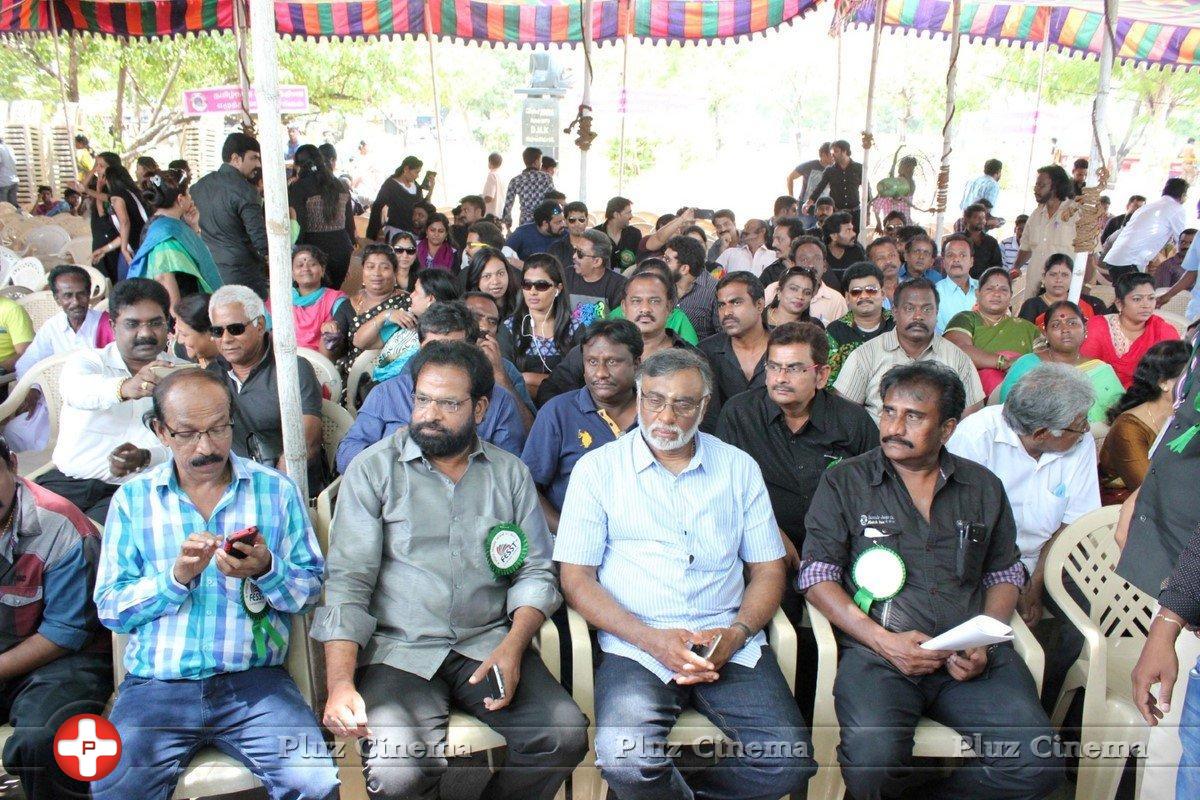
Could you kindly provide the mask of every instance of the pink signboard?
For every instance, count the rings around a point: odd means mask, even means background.
[[[189,90],[184,90],[183,95],[184,112],[188,115],[213,114],[232,114],[241,112],[240,88],[236,85]],[[292,114],[309,112],[310,108],[307,87],[303,85],[281,85],[279,89],[280,93],[280,112]],[[251,88],[249,96],[249,105],[251,113],[257,112],[255,92]]]

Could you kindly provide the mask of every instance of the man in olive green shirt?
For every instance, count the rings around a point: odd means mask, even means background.
[[[323,721],[336,734],[366,737],[364,765],[375,797],[435,799],[446,767],[446,722],[451,704],[466,710],[506,737],[507,760],[485,788],[484,798],[551,798],[585,754],[587,720],[528,645],[544,621],[562,603],[551,559],[551,541],[532,478],[520,459],[478,438],[474,429],[484,416],[493,384],[492,369],[481,349],[464,342],[435,342],[424,347],[412,367],[415,382],[412,424],[361,452],[344,474],[332,527],[325,604],[318,612],[311,636],[326,643],[328,700]],[[501,671],[503,695],[489,679],[494,666]]]

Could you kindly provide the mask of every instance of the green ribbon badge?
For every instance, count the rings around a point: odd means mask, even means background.
[[[903,561],[897,552],[886,547],[877,545],[864,550],[856,560],[852,568],[851,576],[854,583],[858,588],[853,598],[856,605],[865,613],[869,614],[872,603],[877,600],[888,600],[897,595],[906,584],[906,569]]]
[[[513,574],[523,566],[528,554],[528,540],[521,528],[514,523],[503,523],[490,528],[485,541],[485,550],[489,567],[497,578]]]
[[[282,635],[276,630],[267,614],[267,601],[260,588],[248,579],[243,579],[241,595],[243,607],[252,620],[253,652],[255,659],[261,662],[267,655],[268,640],[281,650],[286,650],[287,644]]]

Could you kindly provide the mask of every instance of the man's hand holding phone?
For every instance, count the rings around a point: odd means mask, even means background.
[[[228,535],[215,556],[219,571],[228,577],[241,578],[257,578],[269,571],[272,563],[272,556],[255,525]]]

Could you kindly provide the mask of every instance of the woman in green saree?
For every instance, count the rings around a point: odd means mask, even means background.
[[[979,280],[975,310],[960,312],[950,320],[943,334],[946,339],[960,348],[970,358],[977,369],[986,395],[1003,382],[1005,374],[1016,359],[1031,352],[1040,332],[1031,322],[1011,316],[1009,309],[1012,299],[1012,281],[1006,269],[992,268],[984,272]]]

